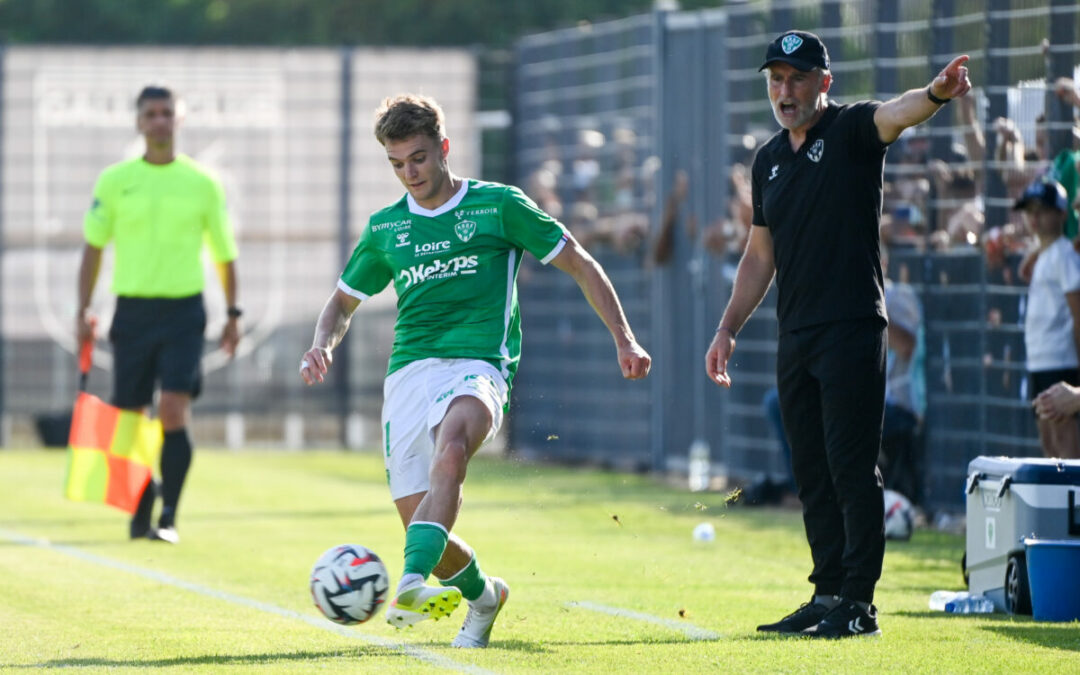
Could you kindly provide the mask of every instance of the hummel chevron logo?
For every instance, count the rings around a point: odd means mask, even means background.
[[[864,632],[860,622],[861,617],[857,617],[848,623],[849,632],[854,633],[859,633]]]

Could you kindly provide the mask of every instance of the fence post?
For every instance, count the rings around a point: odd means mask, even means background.
[[[1047,60],[1047,77],[1048,89],[1046,94],[1045,105],[1048,126],[1051,155],[1062,149],[1069,149],[1073,148],[1072,131],[1074,115],[1071,104],[1064,102],[1054,94],[1053,83],[1060,77],[1072,78],[1077,59],[1076,34],[1076,0],[1051,0],[1050,5],[1049,28],[1050,48]]]
[[[897,56],[897,41],[894,27],[898,20],[898,0],[880,0],[876,5],[876,15],[874,23],[875,38],[874,69],[874,76],[875,98],[886,100],[896,95],[898,89],[895,63],[889,66],[884,66],[881,62],[887,60],[895,60]],[[883,24],[889,24],[889,29],[883,29]]]
[[[953,51],[954,28],[948,20],[955,15],[955,0],[936,0],[933,4],[933,12],[929,28],[932,35],[932,51],[928,62],[930,71],[927,78],[928,83],[948,63]],[[931,148],[932,156],[939,158],[946,157],[951,145],[952,110],[947,110],[942,114],[937,114],[929,121],[932,129]],[[935,229],[939,229],[945,224],[937,222],[937,209],[934,210]]]
[[[983,87],[988,99],[984,128],[986,143],[983,166],[984,186],[988,197],[986,207],[987,223],[1005,223],[1008,219],[1008,209],[1004,201],[1009,196],[999,168],[991,169],[997,153],[998,139],[993,129],[993,121],[1001,117],[1008,117],[1007,91],[1010,84],[1009,62],[1007,54],[1010,37],[1010,23],[1007,12],[1010,7],[1010,0],[990,0],[986,23],[987,39],[987,81]]]
[[[668,140],[664,123],[665,115],[665,91],[666,31],[667,11],[660,10],[653,13],[653,69],[654,77],[653,126],[654,152],[662,157]],[[667,469],[667,445],[665,441],[665,368],[661,367],[649,379],[650,394],[652,398],[650,425],[652,470],[664,473]],[[651,324],[652,354],[658,362],[665,359],[671,364],[668,352],[667,332],[660,328],[663,324],[658,319],[664,312],[667,283],[663,271],[657,270],[652,276],[650,286],[651,298],[650,309],[652,316]],[[652,217],[654,223],[661,222],[668,187],[663,180],[668,168],[663,166],[653,176],[655,195]]]
[[[772,33],[770,37],[774,37],[784,31],[795,29],[801,29],[801,27],[794,25],[794,10],[790,3],[773,3],[771,11],[771,19]]]
[[[4,96],[5,68],[5,46],[0,42],[0,282],[3,278],[3,258],[5,249],[4,210],[3,166],[4,148],[4,112],[3,108]],[[4,420],[5,410],[5,385],[4,376],[7,370],[5,366],[5,336],[3,322],[3,294],[0,292],[0,448],[5,447],[7,442]]]
[[[827,46],[831,64],[839,63],[845,61],[845,45],[843,37],[838,29],[843,25],[840,3],[826,2],[821,7],[821,18],[822,28],[820,32],[833,37],[826,38],[822,36]],[[835,78],[830,89],[829,98],[841,97],[852,88],[850,77]]]
[[[351,174],[352,112],[352,63],[354,52],[353,47],[345,46],[340,51],[341,72],[340,89],[340,113],[341,117],[338,202],[339,212],[338,232],[339,258],[339,269],[343,269],[349,258],[352,248],[350,196]],[[340,438],[343,448],[348,446],[348,421],[351,410],[351,377],[350,340],[345,339],[336,347],[334,357],[337,374],[335,382]]]

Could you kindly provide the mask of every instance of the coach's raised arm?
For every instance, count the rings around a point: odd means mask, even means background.
[[[899,96],[880,105],[874,115],[874,121],[881,141],[888,144],[896,140],[905,129],[919,124],[930,118],[942,107],[954,99],[966,95],[971,89],[966,63],[970,58],[966,55],[960,55],[953,59],[926,87],[910,90]]]

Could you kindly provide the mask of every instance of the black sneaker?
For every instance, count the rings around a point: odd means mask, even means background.
[[[847,637],[864,636],[880,636],[882,633],[877,622],[877,608],[871,605],[868,612],[852,601],[845,601],[830,611],[815,627],[806,631],[807,635],[814,637],[831,639]]]
[[[155,501],[157,494],[157,486],[155,482],[151,481],[144,490],[130,523],[129,528],[130,539],[138,539],[150,536],[152,531],[151,522],[152,514]]]
[[[757,631],[790,634],[801,633],[807,629],[817,625],[830,611],[824,604],[816,603],[812,597],[810,602],[802,604],[799,608],[776,623],[761,625],[757,626]]]

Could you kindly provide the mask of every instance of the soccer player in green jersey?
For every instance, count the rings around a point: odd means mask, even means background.
[[[157,409],[165,432],[161,458],[162,506],[157,528],[150,527],[157,489],[153,481],[146,487],[130,525],[130,536],[177,543],[176,517],[179,500],[194,450],[187,430],[191,401],[201,390],[200,364],[206,318],[201,292],[205,284],[201,252],[208,243],[225,292],[228,314],[220,345],[231,357],[240,338],[236,275],[237,250],[219,182],[191,159],[175,152],[176,100],[169,88],[150,86],[141,91],[136,102],[138,131],[145,137],[146,149],[143,156],[111,165],[100,174],[84,224],[85,244],[78,279],[78,310],[75,327],[78,344],[94,340],[95,321],[89,309],[104,247],[112,241],[115,251],[112,290],[118,297],[109,335],[113,345],[114,369],[113,403],[120,408],[138,410],[151,404],[156,385],[162,389]]]
[[[385,458],[390,490],[406,531],[403,575],[387,612],[387,621],[398,628],[449,615],[464,596],[470,609],[453,646],[486,648],[495,619],[509,595],[505,581],[484,575],[471,548],[451,531],[458,516],[468,461],[483,443],[495,435],[501,423],[520,354],[521,332],[515,280],[524,251],[572,276],[613,336],[618,364],[627,380],[646,377],[652,360],[635,339],[613,287],[599,264],[576,242],[563,225],[542,211],[516,187],[458,177],[450,171],[442,110],[434,100],[414,94],[385,99],[376,112],[375,134],[406,193],[399,201],[373,214],[318,321],[312,345],[300,361],[300,375],[308,385],[323,381],[332,363],[332,349],[342,340],[358,304],[393,283],[399,300],[394,342],[384,387],[383,425]],[[442,588],[425,585],[433,571]]]

